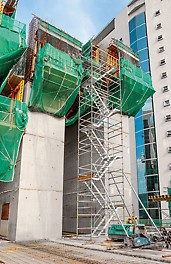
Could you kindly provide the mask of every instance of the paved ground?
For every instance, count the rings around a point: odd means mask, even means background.
[[[139,250],[135,251],[130,250],[124,251],[123,249],[123,254],[128,254],[134,252],[135,255],[140,251],[142,256],[138,257],[129,256],[125,255],[120,254],[119,251],[113,252],[106,252],[106,248],[102,251],[95,249],[89,249],[84,247],[80,247],[63,244],[64,241],[58,242],[51,242],[23,243],[17,244],[1,240],[0,243],[0,263],[11,264],[43,264],[47,263],[70,264],[79,264],[83,263],[88,264],[112,264],[116,263],[127,264],[133,263],[134,264],[161,264],[161,261],[165,261],[171,263],[170,259],[161,259],[162,254],[167,254],[171,251],[159,252],[156,251],[156,253],[160,254],[160,260],[156,260],[144,259],[143,256],[149,255],[155,256],[156,254],[153,250],[152,255],[149,250]],[[86,242],[87,248],[88,246]]]

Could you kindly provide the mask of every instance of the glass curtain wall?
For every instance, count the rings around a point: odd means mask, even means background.
[[[159,195],[159,185],[158,166],[157,155],[156,142],[155,129],[154,118],[153,105],[152,98],[149,98],[144,106],[135,117],[136,144],[136,151],[138,184],[138,188],[139,196],[152,217],[154,219],[160,219],[160,204],[151,202],[148,201],[148,196]],[[141,13],[133,18],[129,23],[130,39],[130,44],[131,48],[139,53],[140,61],[140,66],[146,73],[150,74],[150,67],[148,50],[148,46],[146,24],[145,13]],[[139,204],[139,211],[140,219],[144,219],[144,221],[148,221],[147,216]]]

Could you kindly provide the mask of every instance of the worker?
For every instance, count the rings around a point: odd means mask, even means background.
[[[133,224],[132,217],[129,216],[126,221],[126,224]]]

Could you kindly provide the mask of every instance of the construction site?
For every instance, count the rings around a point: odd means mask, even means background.
[[[104,244],[105,249],[122,250],[121,255],[125,252],[123,248],[131,248],[155,247],[169,250],[171,241],[170,235],[171,231],[170,226],[161,224],[157,225],[141,200],[134,186],[131,170],[131,164],[129,119],[134,117],[144,105],[147,99],[155,93],[150,76],[139,67],[139,55],[121,41],[112,37],[108,43],[95,37],[83,43],[62,30],[35,15],[29,25],[28,39],[26,36],[26,25],[16,20],[16,11],[18,0],[0,1],[0,210],[1,214],[0,227],[0,236],[7,241],[27,243],[27,241],[64,241],[79,247],[79,243],[94,245],[94,250],[101,250],[95,248],[99,242]],[[167,201],[170,205],[171,199],[171,194],[148,197],[150,202]],[[148,221],[146,225],[139,222],[138,207],[142,208]],[[80,263],[112,263],[108,262],[77,262]],[[158,260],[151,258],[151,263],[160,261],[160,255]],[[54,263],[50,260],[40,263]],[[21,263],[8,261],[0,263]],[[39,263],[35,261],[22,263]],[[27,247],[26,243],[19,247]],[[58,261],[55,263],[71,263]],[[131,261],[121,263],[135,263]],[[41,244],[41,248],[47,246]]]

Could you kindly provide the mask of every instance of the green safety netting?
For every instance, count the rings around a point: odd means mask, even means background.
[[[84,92],[84,94],[80,105],[81,105],[74,117],[70,119],[66,119],[65,124],[67,126],[73,125],[78,119],[79,117],[79,115],[83,115],[89,108],[89,105],[91,105],[91,99],[88,93],[86,92]]]
[[[113,82],[110,86],[109,91],[111,95],[109,99],[110,101],[111,108],[116,108],[120,110],[124,113],[130,116],[135,116],[144,105],[147,99],[155,93],[152,83],[150,75],[145,73],[139,68],[135,66],[129,61],[123,58],[122,58],[120,62],[120,67],[121,67],[119,79],[121,80],[121,89],[118,83],[118,79],[114,78],[117,82]],[[83,100],[83,106],[81,103],[80,114],[82,115],[88,108],[84,102],[89,100],[89,97],[85,94]],[[66,119],[66,126],[73,125],[77,120],[79,115],[78,111],[75,116],[70,119]],[[86,75],[90,77],[90,72]],[[96,85],[100,85],[99,81]],[[90,105],[87,101],[86,104]]]
[[[79,60],[75,60],[69,55],[55,48],[49,44],[46,44],[39,52],[38,56],[38,60],[36,65],[36,69],[29,102],[29,107],[34,110],[49,113],[54,115],[58,117],[62,117],[66,115],[66,114],[73,104],[77,96],[81,82],[82,78],[82,74],[83,70],[82,65]]]
[[[139,54],[135,51],[129,47],[124,44],[123,42],[119,41],[117,41],[117,44],[119,49],[123,49],[123,50],[128,52],[132,54],[134,56],[138,58],[139,58]]]
[[[126,114],[128,114],[128,116],[135,116],[144,105],[147,99],[155,93],[155,91],[152,85],[152,81],[150,75],[147,74],[142,70],[131,63],[131,62],[124,58],[123,57],[120,61],[120,75],[119,77],[121,81],[121,95],[120,92],[120,88],[117,84],[115,89],[115,84],[110,86],[111,94],[115,96],[110,98],[115,103],[117,103],[120,98],[122,99],[121,108],[122,106],[122,112]],[[114,105],[114,107],[119,108],[118,105]]]
[[[26,104],[3,96],[0,96],[0,181],[8,182],[13,180],[14,172],[14,170],[19,150],[20,143],[28,120],[28,109]]]
[[[42,27],[45,32],[49,32],[48,31],[52,33],[61,38],[61,37],[70,43],[71,43],[75,46],[79,47],[80,49],[82,46],[82,42],[75,38],[71,36],[62,30],[61,30],[50,24],[45,21],[41,20],[39,21],[39,25],[40,29]]]
[[[26,25],[22,23],[21,23],[14,19],[10,17],[0,13],[0,79],[7,74],[14,64],[18,61],[25,50],[26,48]]]
[[[83,45],[82,50],[82,56],[84,61],[84,57],[86,57],[86,58],[91,56],[91,51],[92,47],[91,49],[92,45],[91,41],[88,41],[87,43]]]

